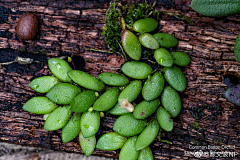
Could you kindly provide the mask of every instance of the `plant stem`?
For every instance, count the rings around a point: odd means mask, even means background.
[[[196,25],[195,21],[194,21],[188,17],[180,14],[176,12],[174,12],[174,13],[163,10],[160,10],[165,14],[170,15],[176,17],[178,19],[187,21],[189,24]]]
[[[117,10],[119,14],[120,20],[121,18],[122,29],[125,30],[126,28],[126,24],[125,20],[122,15],[122,13],[120,9],[117,9]]]
[[[169,143],[167,144],[171,144],[173,143],[167,140],[160,140],[160,142]]]
[[[119,42],[117,40],[117,44],[118,42],[120,49],[121,47],[122,53],[121,55],[124,60],[124,62],[127,61],[127,57],[126,56],[123,48]]]
[[[90,48],[86,48],[86,50],[90,50],[93,51],[98,52],[111,53],[111,54],[114,53],[114,52],[106,50],[102,50]]]
[[[15,60],[13,61],[0,63],[0,65],[8,65],[13,63],[16,62]]]
[[[17,56],[14,61],[0,63],[0,65],[9,65],[15,62],[17,62],[21,64],[31,64],[33,61],[34,60],[30,58],[26,58]]]
[[[73,70],[77,70],[76,69],[74,62],[73,62],[71,57],[68,57],[68,62],[70,62],[73,66]]]

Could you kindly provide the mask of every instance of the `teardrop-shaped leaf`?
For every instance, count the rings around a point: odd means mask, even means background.
[[[81,128],[81,131],[84,137],[87,138],[88,138],[96,134],[99,129],[100,125],[100,117],[99,112],[95,111],[91,111],[93,112],[84,112],[81,117],[81,123],[80,121],[81,125],[80,124]]]
[[[70,107],[71,111],[78,113],[80,113],[88,111],[88,110],[94,103],[97,97],[96,98],[95,91],[89,90],[87,90],[77,95],[70,103]]]
[[[133,136],[138,134],[142,132],[142,131],[145,127],[147,121],[146,119],[142,120],[138,119],[135,119],[131,113],[123,115],[122,115],[119,117],[118,117],[113,126],[113,130],[119,134],[125,136]]]
[[[164,108],[160,107],[157,111],[157,118],[160,125],[164,130],[168,131],[172,131],[174,124],[174,122],[170,119],[171,117],[170,113],[167,112]]]
[[[136,150],[135,143],[137,139],[137,136],[132,136],[134,137],[131,137],[126,141],[121,149],[120,153],[119,154],[119,160],[137,160],[137,159],[139,155],[139,152],[140,151]]]
[[[95,148],[96,144],[96,139],[95,135],[92,136],[88,138],[84,138],[82,132],[80,132],[79,135],[79,140],[81,148],[83,151],[86,157],[90,156],[93,152]]]
[[[23,105],[23,109],[31,113],[40,114],[47,114],[54,110],[57,106],[57,105],[46,97],[38,96],[39,97],[34,97],[29,100]]]
[[[62,129],[62,133],[61,136],[63,143],[66,143],[72,141],[80,132],[80,119],[81,115],[78,113],[79,114],[74,114],[68,122]]]
[[[72,84],[66,83],[60,83],[56,85],[45,95],[49,98],[49,99],[58,104],[65,105],[70,103],[81,91],[82,90],[78,87]]]
[[[105,87],[105,86],[100,80],[89,74],[79,70],[73,70],[69,72],[68,73],[68,74],[74,82],[83,87],[89,89],[96,91],[100,91],[104,89]]]
[[[47,93],[52,87],[56,85],[59,81],[56,77],[50,76],[43,76],[41,77],[35,78],[34,80],[29,83],[29,86],[34,90],[40,93]]]
[[[66,61],[62,59],[56,58],[52,58],[48,60],[48,64],[49,68],[54,75],[59,79],[64,82],[70,82],[72,81],[70,77],[68,76],[68,72],[72,70],[72,69]]]
[[[124,49],[124,50],[129,56],[131,58],[135,60],[139,60],[141,58],[141,54],[142,50],[141,45],[137,37],[131,32],[127,30],[124,30],[124,34],[123,32],[121,40],[122,41],[122,45]]]
[[[164,108],[170,113],[173,118],[177,116],[180,113],[182,104],[181,103],[181,99],[179,95],[172,87],[168,86],[166,86],[161,96],[161,102]]]
[[[158,120],[153,120],[151,123],[146,126],[146,127],[138,137],[136,143],[135,142],[136,150],[141,150],[145,148],[151,144],[157,136],[159,132],[159,125],[157,121]]]
[[[72,113],[69,108],[69,106],[65,106],[63,107],[59,107],[54,110],[54,111],[50,113],[45,122],[44,127],[45,130],[52,131],[60,129],[66,125],[68,121],[71,116],[71,112]]]
[[[106,111],[113,107],[117,102],[118,100],[119,93],[119,89],[117,88],[114,88],[110,89],[102,94],[96,101],[93,106],[93,109],[97,111]]]
[[[153,159],[153,154],[151,149],[149,146],[145,148],[140,151],[139,155],[138,160],[153,160],[154,158]]]
[[[97,148],[101,150],[109,151],[116,150],[122,147],[125,142],[127,139],[127,138],[115,132],[110,132],[108,133],[107,133],[103,135],[99,138],[97,142],[96,147]]]

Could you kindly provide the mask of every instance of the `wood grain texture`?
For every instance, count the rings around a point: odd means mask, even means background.
[[[42,95],[35,92],[28,86],[29,82],[36,77],[51,74],[47,66],[47,58],[67,55],[71,56],[75,55],[79,55],[85,59],[86,64],[84,70],[96,77],[101,72],[114,71],[118,71],[123,63],[123,61],[119,55],[88,51],[84,48],[107,49],[101,31],[104,24],[104,16],[109,4],[109,0],[81,1],[32,1],[26,2],[6,0],[0,3],[0,47],[2,49],[10,48],[17,50],[23,50],[30,53],[44,53],[45,57],[34,57],[37,62],[29,66],[12,64],[8,66],[0,66],[0,141],[31,146],[38,146],[48,149],[79,153],[83,153],[80,147],[77,139],[64,145],[61,141],[61,131],[48,132],[43,129],[44,120],[42,119],[42,115],[37,115],[26,112],[22,109],[22,105],[29,99],[37,95]],[[180,94],[182,99],[183,105],[180,115],[175,119],[174,130],[168,133],[162,132],[162,139],[166,139],[172,141],[172,145],[155,140],[151,147],[154,153],[154,159],[194,159],[194,155],[185,155],[184,151],[193,151],[189,146],[219,146],[226,145],[235,146],[235,149],[221,149],[216,151],[234,151],[238,153],[235,159],[240,157],[239,107],[232,104],[225,99],[222,93],[227,87],[224,83],[224,76],[229,74],[237,76],[240,81],[240,63],[236,61],[233,53],[235,40],[240,32],[240,28],[239,15],[212,18],[200,15],[190,8],[191,0],[162,0],[157,3],[157,8],[163,8],[168,11],[176,12],[189,17],[194,20],[197,24],[196,26],[188,25],[185,21],[179,20],[171,16],[163,15],[161,21],[159,22],[162,27],[160,31],[170,33],[179,39],[178,50],[185,50],[192,60],[190,65],[181,68],[186,76],[188,84],[186,90]],[[40,30],[34,40],[28,41],[23,41],[18,38],[15,29],[20,16],[27,11],[34,12],[38,17],[40,21]],[[102,121],[100,130],[97,134],[97,138],[104,133],[112,131],[113,124],[117,117],[106,114]],[[96,149],[93,154],[106,157],[117,158],[120,150],[108,152]],[[15,57],[1,55],[0,63]],[[127,3],[139,2],[138,0],[123,1]],[[211,151],[207,149],[205,151]]]

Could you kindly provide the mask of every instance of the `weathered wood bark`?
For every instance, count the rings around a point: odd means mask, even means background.
[[[51,74],[47,66],[46,58],[67,55],[81,55],[85,60],[86,64],[84,69],[89,73],[95,76],[102,72],[111,71],[117,71],[124,62],[119,55],[95,52],[84,50],[87,48],[107,49],[101,31],[104,24],[104,16],[110,1],[62,1],[58,2],[54,1],[40,1],[26,2],[5,0],[0,2],[0,48],[4,49],[9,48],[17,50],[24,50],[30,53],[34,52],[40,55],[27,54],[36,61],[31,66],[16,64],[12,64],[8,66],[0,66],[0,140],[5,142],[25,145],[42,147],[47,149],[60,150],[70,152],[83,153],[77,140],[64,144],[61,142],[60,131],[50,132],[43,129],[44,122],[42,115],[30,114],[22,109],[22,105],[33,96],[40,95],[33,91],[27,84],[37,76],[47,75]],[[162,132],[162,139],[167,139],[173,142],[171,145],[155,140],[151,147],[153,150],[155,159],[176,159],[180,158],[189,159],[194,159],[194,155],[185,154],[185,151],[195,151],[190,146],[217,146],[228,145],[234,147],[234,149],[220,149],[215,151],[222,151],[237,152],[235,159],[239,158],[240,153],[239,142],[240,130],[239,121],[239,107],[232,104],[225,99],[222,93],[227,87],[224,83],[224,76],[230,74],[237,76],[240,80],[240,63],[236,61],[233,52],[235,39],[239,33],[240,26],[239,21],[239,15],[213,18],[203,16],[198,14],[190,8],[190,0],[164,0],[157,3],[157,8],[164,8],[169,11],[173,12],[177,12],[193,19],[198,24],[195,26],[190,25],[185,22],[170,16],[164,15],[159,23],[163,26],[160,31],[170,33],[179,39],[178,49],[189,51],[188,53],[192,61],[190,65],[182,68],[188,82],[187,89],[181,95],[183,106],[180,114],[175,120],[174,130],[170,133]],[[26,11],[30,11],[35,13],[40,19],[40,31],[35,39],[30,41],[23,41],[18,39],[15,30],[17,23],[21,16]],[[98,137],[104,133],[111,131],[114,121],[118,117],[107,115],[102,120],[101,129],[97,134]],[[93,154],[96,155],[117,158],[120,150],[108,152],[96,149]],[[16,55],[24,53],[11,51],[5,55],[1,55],[0,62],[6,62],[14,59]],[[211,149],[203,149],[204,152],[209,152]],[[128,3],[140,1],[134,1],[123,1]]]

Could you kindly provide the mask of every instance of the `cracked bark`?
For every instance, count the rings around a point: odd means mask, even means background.
[[[233,54],[235,40],[240,32],[239,15],[213,18],[201,16],[195,12],[189,7],[191,2],[190,0],[172,0],[173,5],[169,5],[165,3],[158,2],[157,7],[159,8],[167,6],[167,11],[177,12],[193,19],[198,24],[194,26],[189,25],[185,22],[164,14],[159,24],[162,25],[161,32],[166,32],[175,36],[179,41],[178,49],[189,51],[188,54],[192,61],[190,65],[181,68],[186,76],[188,83],[187,88],[181,95],[183,106],[180,115],[174,119],[175,124],[172,132],[168,133],[162,132],[162,139],[167,139],[173,142],[172,145],[156,141],[151,145],[155,159],[169,159],[176,158],[193,159],[194,155],[184,155],[184,151],[190,151],[189,145],[200,145],[204,146],[211,145],[217,146],[226,145],[236,145],[235,149],[226,151],[234,151],[240,153],[239,144],[239,107],[227,102],[222,93],[226,88],[224,81],[224,76],[230,74],[237,76],[240,80],[239,69],[240,71],[240,63],[235,61],[234,52]],[[120,56],[115,54],[110,54],[88,51],[84,48],[108,49],[101,34],[101,30],[104,24],[104,16],[109,3],[106,1],[62,1],[58,2],[54,1],[20,2],[21,1],[6,1],[0,4],[2,10],[9,10],[3,13],[3,19],[0,24],[0,31],[7,34],[0,37],[0,48],[22,49],[28,52],[36,52],[40,50],[46,54],[46,58],[64,55],[80,55],[85,59],[86,63],[85,70],[89,73],[95,76],[102,72],[115,71],[119,70],[123,62]],[[61,131],[49,132],[44,130],[43,127],[44,122],[41,115],[37,115],[26,112],[20,107],[30,98],[40,94],[36,93],[28,86],[29,82],[37,76],[50,75],[46,61],[39,65],[35,63],[29,66],[20,65],[20,69],[25,70],[20,72],[13,70],[14,63],[10,69],[0,65],[0,141],[24,145],[42,147],[48,149],[58,150],[70,152],[83,153],[80,147],[77,139],[66,144],[62,143],[60,137]],[[34,12],[40,20],[41,27],[37,37],[31,41],[22,41],[17,38],[15,31],[15,27],[23,12],[20,7],[29,6],[28,11]],[[97,137],[112,130],[113,123],[117,117],[106,114],[102,119],[101,130],[97,133]],[[96,149],[92,155],[104,156],[114,158],[118,158],[119,150],[108,152]],[[16,12],[9,11],[14,8]],[[139,1],[127,1],[129,3]]]

